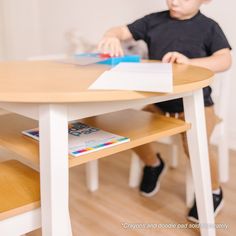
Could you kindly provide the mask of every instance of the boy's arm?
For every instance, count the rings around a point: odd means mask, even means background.
[[[214,54],[208,57],[190,59],[183,55],[183,54],[176,52],[170,52],[165,55],[162,60],[162,62],[168,63],[173,63],[175,62],[179,64],[186,64],[204,67],[209,69],[216,73],[217,72],[222,72],[230,68],[232,62],[230,50],[228,48],[224,48],[215,52]]]
[[[231,54],[229,49],[225,48],[226,49],[222,49],[216,52],[211,56],[210,57],[202,58],[190,59],[190,63],[188,64],[205,67],[213,71],[214,72],[221,72],[225,71],[229,69],[232,63],[232,61]]]
[[[116,27],[112,28],[105,33],[102,39],[99,43],[98,46],[98,50],[103,53],[108,53],[112,56],[123,56],[124,54],[121,44],[121,40],[122,41],[134,38],[133,37],[127,26],[119,26],[121,27]]]

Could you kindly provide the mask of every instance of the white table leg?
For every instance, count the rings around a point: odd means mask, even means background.
[[[188,144],[190,157],[190,161],[192,170],[197,205],[198,209],[199,221],[202,227],[200,229],[202,236],[215,236],[214,220],[213,209],[213,205],[211,187],[210,173],[208,153],[208,149],[206,133],[205,118],[202,89],[198,91],[194,92],[192,96],[184,97],[184,103],[185,117],[186,121],[191,123],[192,127],[187,133]]]
[[[99,172],[98,160],[94,160],[89,162],[88,162],[84,165],[86,165],[86,184],[89,191],[94,192],[98,189],[99,185],[99,176],[98,172]]]
[[[219,123],[220,133],[220,138],[218,142],[218,148],[219,166],[219,174],[220,182],[222,183],[226,183],[229,179],[229,154],[228,139],[226,134],[225,133],[227,129],[227,126],[225,125],[225,121],[222,121],[220,125]]]
[[[137,154],[133,151],[132,150],[131,154],[130,172],[129,173],[129,187],[134,188],[138,187],[140,183],[140,181],[142,174],[142,162]]]
[[[69,207],[68,209],[69,202],[68,197],[69,193],[68,164],[68,134],[67,111],[66,106],[62,105],[47,104],[39,106],[39,111],[40,147],[40,176],[41,198],[42,226],[42,232],[43,236],[57,236],[61,235],[66,236],[72,235],[69,214]]]
[[[186,186],[186,204],[188,208],[192,207],[192,206],[194,202],[194,186],[193,182],[191,166],[190,167],[190,163],[191,162],[187,161],[186,170],[186,181],[185,179],[186,183],[185,182]]]

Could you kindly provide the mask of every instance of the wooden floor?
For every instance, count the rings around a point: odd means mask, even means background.
[[[184,156],[180,161],[179,166],[175,169],[169,169],[162,181],[160,191],[153,198],[147,198],[140,196],[138,189],[130,189],[128,186],[128,177],[130,161],[130,152],[128,151],[99,160],[100,180],[100,187],[98,191],[93,193],[88,192],[85,185],[85,169],[83,165],[70,169],[70,210],[72,221],[73,235],[78,236],[118,236],[122,235],[129,236],[148,236],[156,235],[171,236],[175,235],[188,236],[200,235],[198,229],[175,229],[173,224],[181,224],[184,228],[188,223],[189,228],[191,223],[186,220],[187,209],[185,203],[185,169],[186,159]],[[236,235],[236,226],[235,222],[236,218],[236,152],[230,152],[230,180],[227,184],[223,184],[225,199],[225,206],[220,214],[216,217],[216,223],[226,224],[229,229],[217,229],[217,236],[232,236]],[[153,228],[145,229],[144,227],[133,229],[131,227],[141,223],[144,224],[153,224]],[[168,152],[164,146],[161,147],[164,158],[168,164]],[[37,236],[41,235],[40,230],[27,234],[29,236]],[[4,151],[0,151],[1,155],[13,155]],[[170,226],[170,228],[154,228],[157,227],[163,227]]]

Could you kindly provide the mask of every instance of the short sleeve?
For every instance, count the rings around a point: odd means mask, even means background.
[[[230,49],[231,51],[231,47],[224,33],[220,27],[217,23],[213,23],[215,24],[211,27],[210,33],[209,31],[207,42],[206,45],[209,56],[213,54],[219,50],[226,48]]]
[[[130,24],[127,25],[128,28],[132,35],[135,40],[142,40],[146,41],[147,34],[149,27],[149,23],[148,16],[146,16],[144,17],[139,19]]]

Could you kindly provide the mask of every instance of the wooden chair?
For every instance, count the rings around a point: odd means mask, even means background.
[[[228,181],[229,177],[229,159],[227,135],[227,115],[229,100],[230,74],[230,70],[226,72],[217,74],[212,86],[213,90],[213,99],[215,102],[215,109],[216,113],[223,121],[217,125],[212,135],[211,140],[211,144],[216,145],[218,149],[219,165],[219,174],[220,182],[224,183]],[[129,186],[133,188],[138,186],[140,182],[142,168],[142,163],[137,155],[132,151],[131,164],[129,178]],[[159,142],[170,145],[171,155],[171,160],[170,164],[172,168],[176,168],[178,164],[178,159],[181,154],[179,144],[179,136],[171,136],[157,141]],[[192,182],[191,169],[190,165],[188,162],[186,172],[186,203],[189,208],[192,204],[194,199],[194,187]]]
[[[230,83],[230,71],[226,71],[228,72],[221,73],[217,75],[212,87],[213,87],[213,97],[215,102],[216,112],[218,116],[222,118],[222,122],[218,124],[212,138],[214,144],[216,144],[218,148],[219,164],[219,174],[221,182],[227,182],[229,177],[228,168],[229,170],[229,161],[228,146],[226,130],[227,122],[226,123],[227,117],[228,98],[229,92],[228,94]],[[87,186],[90,191],[96,191],[99,186],[98,160],[95,160],[86,164]],[[157,141],[163,143],[170,145],[171,161],[170,161],[172,169],[178,167],[178,159],[181,154],[179,144],[179,137],[174,135],[175,136],[166,137]],[[141,174],[141,168],[142,164],[137,155],[132,151],[131,164],[129,178],[129,187],[136,187],[139,185]],[[192,185],[191,176],[190,164],[186,165],[189,166],[186,171],[186,198],[187,206],[191,206],[193,201],[194,189]]]
[[[28,167],[15,160],[8,160],[0,163],[0,235],[5,236],[13,236],[22,235],[29,232],[41,227],[40,199],[39,174],[35,171]]]
[[[221,182],[224,183],[228,181],[229,179],[229,149],[227,131],[228,128],[227,123],[228,114],[229,106],[229,96],[230,86],[231,72],[229,69],[229,71],[222,73],[218,74],[216,77],[212,87],[213,87],[213,96],[215,103],[216,113],[222,120],[222,122],[217,125],[212,136],[211,143],[217,146],[218,150],[219,162],[219,177]]]

